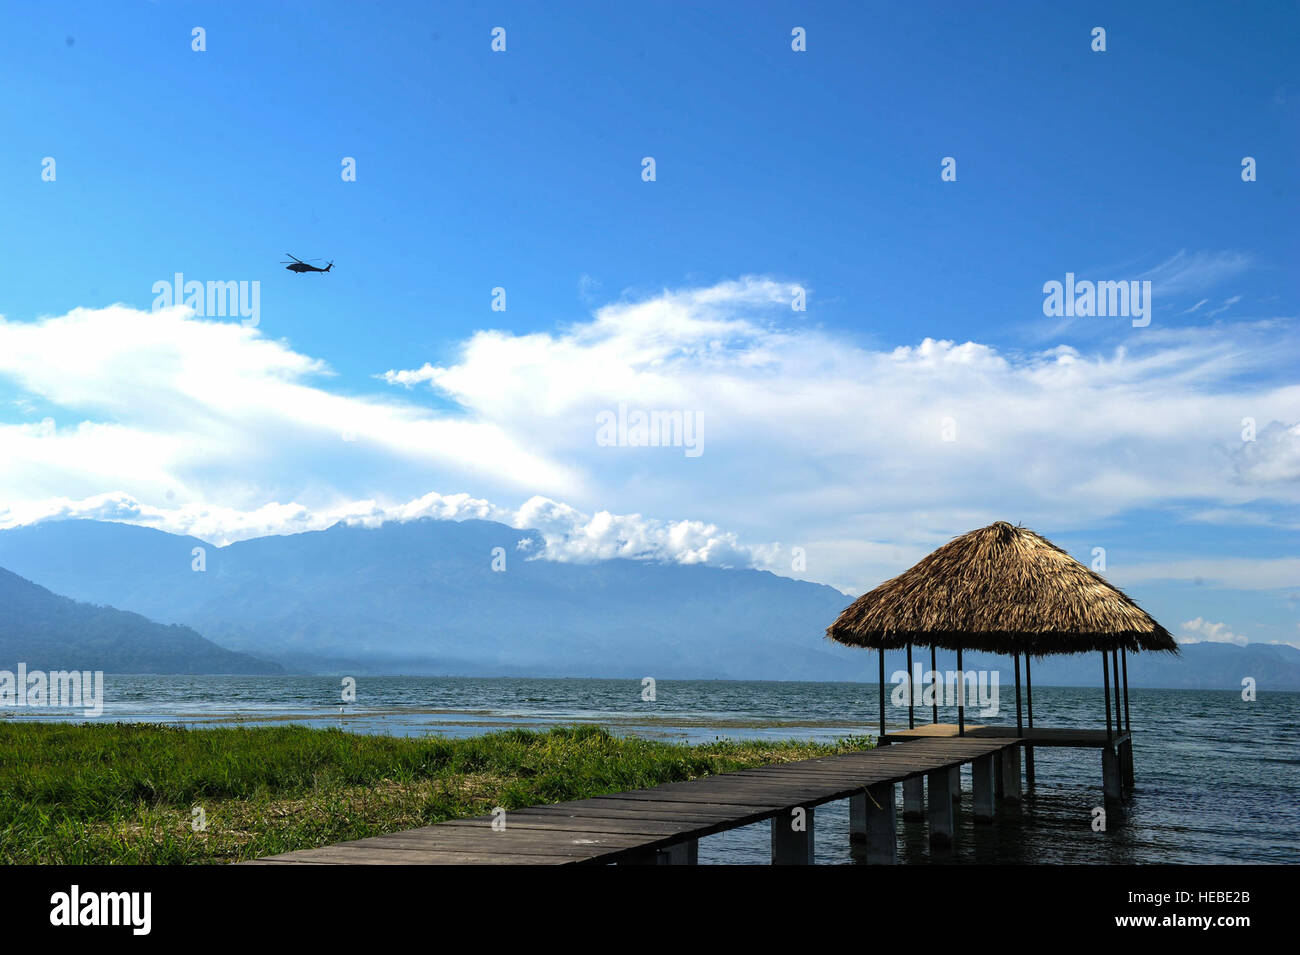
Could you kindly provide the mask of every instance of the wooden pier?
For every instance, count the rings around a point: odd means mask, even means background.
[[[1019,799],[1022,739],[996,727],[968,727],[963,737],[938,725],[887,735],[885,745],[866,751],[767,766],[593,798],[509,811],[494,830],[492,815],[456,820],[398,833],[262,858],[251,864],[694,864],[699,838],[770,819],[773,864],[812,864],[816,809],[827,802],[850,800],[850,839],[862,843],[867,863],[896,863],[895,785],[904,784],[904,814],[920,812],[921,787],[928,789],[928,817],[931,842],[941,846],[952,841],[961,765],[971,763],[974,820],[992,822],[998,801]],[[1098,741],[1051,742],[1053,735],[1087,732],[1034,730],[1033,745],[1092,745]]]
[[[1128,729],[1036,728],[997,726],[932,723],[909,729],[886,732],[882,739],[887,743],[905,742],[910,740],[943,738],[1014,739],[1021,743],[1026,760],[1026,781],[1032,786],[1034,781],[1033,750],[1038,747],[1094,748],[1101,752],[1104,797],[1111,801],[1126,801],[1134,786],[1132,734]],[[1012,757],[1019,759],[1019,750]]]

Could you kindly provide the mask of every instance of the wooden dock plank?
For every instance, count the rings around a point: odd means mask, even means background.
[[[577,815],[535,814],[526,809],[506,814],[506,825],[509,830],[518,828],[600,833],[635,833],[648,836],[677,834],[690,828],[694,822],[678,820],[677,822],[645,819],[638,816],[619,818],[604,817],[593,815]],[[461,819],[444,822],[439,825],[461,827],[469,829],[491,828],[492,817],[479,817],[472,819]]]
[[[493,830],[491,817],[480,816],[309,850],[300,850],[255,861],[276,864],[555,864],[614,862],[652,854],[658,849],[783,815],[798,807],[812,807],[858,794],[868,787],[935,773],[993,754],[1022,741],[997,729],[979,736],[946,735],[942,724],[929,734],[917,733],[871,750],[761,767],[580,800],[535,806],[505,813],[505,829]]]
[[[396,849],[373,849],[337,846],[293,852],[274,857],[267,861],[304,864],[389,865],[540,864],[573,864],[573,857],[532,855],[528,856],[477,852],[436,851],[432,850],[420,851]]]
[[[958,725],[949,723],[937,723],[886,732],[884,739],[889,742],[946,739],[972,740],[981,739],[1004,739],[1019,738],[1025,743],[1037,746],[1056,746],[1076,748],[1103,747],[1108,743],[1105,729],[1084,729],[1049,727],[1024,728],[1018,731],[1015,727],[972,724],[965,726],[965,737],[958,737]],[[1116,743],[1131,736],[1126,732],[1112,732],[1111,742]]]

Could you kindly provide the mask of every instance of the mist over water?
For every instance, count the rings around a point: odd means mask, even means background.
[[[975,826],[971,820],[969,771],[963,772],[963,800],[952,850],[930,850],[925,823],[902,822],[899,786],[900,861],[972,863],[1297,863],[1300,855],[1300,693],[1263,693],[1249,704],[1235,691],[1133,689],[1130,694],[1137,790],[1129,804],[1107,808],[1107,832],[1092,832],[1092,809],[1101,805],[1101,759],[1098,750],[1036,749],[1036,785],[1019,808],[1001,807],[997,824]],[[465,736],[516,726],[541,730],[560,724],[599,723],[618,733],[692,744],[720,738],[828,740],[878,731],[878,699],[876,684],[658,680],[653,703],[642,699],[641,680],[382,677],[357,678],[357,702],[340,707],[340,677],[127,676],[107,675],[103,721],[149,721],[193,726],[292,722],[364,733]],[[1100,688],[1033,688],[1036,726],[1104,727],[1104,705]],[[767,863],[770,828],[764,823],[705,838],[700,845],[700,863]],[[816,858],[821,863],[851,863],[846,801],[816,809]],[[85,721],[81,712],[5,707],[0,718]],[[978,722],[1015,725],[1014,689],[1002,686],[1001,714]],[[888,706],[890,726],[907,726],[907,709]],[[940,720],[955,722],[955,709],[940,707]],[[916,708],[917,723],[929,721],[929,708]]]

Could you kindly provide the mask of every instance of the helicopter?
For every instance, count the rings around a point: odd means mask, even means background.
[[[316,272],[325,273],[331,270],[333,264],[332,260],[325,268],[319,268],[301,260],[289,253],[285,253],[294,261],[291,264],[281,263],[286,265],[287,270],[293,271],[297,273]]]

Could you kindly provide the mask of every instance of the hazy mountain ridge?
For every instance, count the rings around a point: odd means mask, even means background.
[[[158,621],[188,625],[221,646],[274,658],[293,670],[362,673],[837,680],[876,680],[876,655],[828,643],[823,630],[851,599],[829,587],[762,572],[620,559],[581,564],[528,559],[543,548],[539,534],[493,522],[424,520],[367,528],[339,524],[326,530],[244,541],[218,548],[195,538],[124,524],[90,521],[49,522],[0,532],[0,563],[57,592],[85,601],[126,608]],[[1129,656],[1129,678],[1133,686],[1239,688],[1242,677],[1253,677],[1262,689],[1300,688],[1300,651],[1285,646],[1198,644],[1185,647],[1181,658],[1159,653]],[[1033,665],[1036,684],[1100,686],[1098,654],[1049,658]],[[966,668],[999,669],[1009,685],[1011,674],[1008,658],[965,654]],[[887,655],[887,676],[905,665],[903,653]],[[204,548],[206,572],[192,570],[194,548]],[[494,548],[504,551],[505,571],[493,571]],[[954,668],[950,654],[940,654],[940,668]]]
[[[13,670],[20,662],[35,670],[100,670],[113,673],[193,674],[198,673],[262,674],[282,672],[281,666],[217,646],[189,628],[177,625],[163,626],[135,613],[76,601],[59,595],[0,567],[0,668]]]
[[[778,577],[767,572],[620,560],[575,565],[527,558],[544,546],[539,535],[492,522],[424,520],[369,529],[343,525],[304,534],[253,539],[218,548],[192,538],[124,524],[88,521],[54,522],[0,532],[0,565],[12,565],[53,589],[85,601],[115,601],[154,619],[190,625],[221,645],[290,661],[296,669],[351,669],[357,672],[524,673],[539,675],[646,675],[821,678],[856,660],[855,653],[822,640],[822,631],[847,600],[831,587]],[[205,548],[206,572],[191,570],[195,547]],[[503,548],[506,570],[493,571],[494,548]]]

